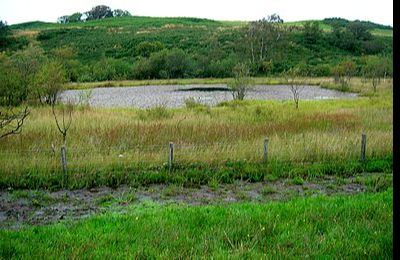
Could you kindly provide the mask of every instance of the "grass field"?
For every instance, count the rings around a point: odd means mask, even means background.
[[[120,184],[136,178],[139,172],[150,182],[162,182],[167,177],[160,177],[156,174],[149,174],[160,170],[168,172],[167,162],[169,141],[175,143],[175,169],[179,172],[189,169],[184,178],[199,172],[224,172],[228,167],[227,174],[235,174],[235,169],[260,180],[268,171],[281,175],[283,170],[289,170],[282,165],[292,165],[289,169],[301,169],[305,165],[322,164],[323,172],[334,172],[341,174],[350,168],[356,168],[355,173],[372,167],[359,167],[361,134],[366,133],[368,138],[367,155],[373,165],[378,164],[377,170],[382,171],[391,167],[393,143],[393,117],[392,82],[388,80],[379,86],[377,93],[373,94],[368,84],[363,86],[358,79],[353,79],[352,90],[359,92],[362,96],[354,100],[338,100],[300,101],[300,106],[297,111],[292,101],[262,101],[246,100],[242,102],[226,102],[214,108],[190,102],[186,108],[168,109],[161,106],[143,110],[131,108],[119,109],[110,109],[78,107],[73,114],[73,122],[67,138],[68,169],[72,187],[96,186],[113,182]],[[31,188],[60,186],[60,147],[62,143],[61,135],[57,131],[51,109],[47,107],[33,107],[22,134],[2,140],[0,166],[1,171],[0,182],[2,187],[20,187]],[[269,138],[269,165],[263,163],[263,143],[265,138]],[[322,172],[310,170],[309,175],[318,175]],[[54,155],[51,147],[52,143],[56,147]]]
[[[392,257],[393,212],[392,189],[378,194],[363,194],[351,196],[321,197],[295,199],[285,203],[275,202],[267,204],[245,203],[226,205],[200,206],[202,207],[179,205],[162,206],[153,203],[149,203],[131,207],[126,214],[107,213],[78,222],[69,222],[39,227],[28,227],[18,231],[0,230],[0,256],[5,259],[14,258],[45,259],[54,257],[61,258],[137,258],[141,259],[154,258],[262,258],[278,257],[345,258],[373,258],[388,259]]]

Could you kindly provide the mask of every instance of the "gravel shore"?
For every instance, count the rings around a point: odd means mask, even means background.
[[[184,107],[186,99],[192,98],[201,103],[212,106],[224,101],[232,100],[232,94],[223,83],[216,85],[161,85],[155,86],[123,87],[97,88],[92,89],[89,104],[96,107],[128,107],[147,108],[157,106],[163,106],[171,108]],[[245,99],[272,100],[287,100],[292,99],[292,94],[288,86],[282,85],[256,85],[247,94]],[[345,93],[321,88],[317,86],[305,86],[301,88],[300,99],[305,100],[332,99],[339,99],[354,98],[358,95],[354,93]],[[66,90],[61,95],[61,101],[71,100],[76,103],[81,95],[89,90]]]

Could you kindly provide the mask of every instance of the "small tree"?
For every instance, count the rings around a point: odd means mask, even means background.
[[[344,61],[346,62],[342,62],[341,65],[343,68],[344,74],[348,83],[349,84],[356,71],[356,66],[354,62],[352,61]]]
[[[57,23],[64,24],[70,23],[69,22],[69,16],[67,15],[62,16],[57,18]]]
[[[368,29],[369,29],[367,25],[360,21],[352,21],[354,22],[349,22],[346,28],[353,36],[356,40],[361,41],[367,41],[371,39],[372,38],[372,34],[370,33]]]
[[[82,21],[82,16],[83,14],[79,12],[76,12],[71,15],[67,15],[59,17],[57,20],[58,23],[65,24],[74,22],[78,22]]]
[[[51,61],[42,66],[42,67],[39,71],[36,76],[36,89],[39,101],[51,105],[55,104],[58,98],[59,94],[63,88],[64,84],[66,81],[66,74],[61,64],[55,61]]]
[[[233,69],[234,78],[228,85],[232,93],[234,101],[235,100],[243,100],[246,94],[251,88],[254,84],[254,83],[250,76],[250,71],[248,65],[244,63],[238,63]]]
[[[370,56],[367,60],[366,64],[363,70],[364,74],[367,78],[371,80],[373,90],[375,93],[378,85],[379,85],[381,78],[383,78],[387,75],[388,71],[391,71],[391,66],[388,62],[388,60],[384,58],[380,58],[375,56]]]
[[[21,88],[22,92],[20,96],[21,102],[26,100],[31,93],[35,94],[35,81],[34,79],[36,74],[40,69],[43,64],[46,60],[43,49],[35,45],[31,45],[23,50],[18,51],[13,54],[10,58],[10,64],[15,71],[19,74],[19,79],[21,83]]]
[[[0,139],[9,135],[16,134],[20,133],[22,131],[22,127],[24,123],[24,121],[29,114],[31,112],[29,112],[27,107],[24,108],[24,109],[18,112],[16,112],[11,108],[0,108]]]
[[[300,80],[301,73],[300,73],[299,69],[292,68],[288,70],[287,70],[284,75],[285,80],[292,94],[292,97],[295,104],[296,109],[298,109],[299,105],[300,95],[304,87],[304,82]]]
[[[59,106],[59,110],[57,113],[55,108],[55,104],[52,104],[51,109],[52,107],[52,111],[56,124],[57,128],[62,135],[63,139],[63,143],[65,146],[68,131],[70,128],[72,121],[72,115],[74,108],[74,106],[72,102],[68,101],[66,104],[62,104]]]
[[[21,75],[10,65],[8,58],[4,57],[4,61],[1,60],[1,53],[0,56],[0,106],[16,106],[22,103],[25,99],[25,89],[23,83],[21,79]]]
[[[306,44],[311,45],[315,44],[319,41],[322,36],[322,30],[320,27],[320,23],[316,21],[310,22],[312,21],[307,21],[304,25],[303,32],[303,36],[306,43]]]
[[[80,22],[82,17],[82,13],[78,12],[76,12],[69,16],[68,21],[69,22]]]
[[[352,61],[344,61],[332,68],[332,75],[333,73],[335,83],[340,85],[341,90],[344,91],[348,90],[351,79],[354,75],[356,71],[356,66],[354,62]]]
[[[109,17],[113,17],[113,13],[110,7],[109,7],[105,5],[100,5],[93,7],[91,10],[86,13],[87,17],[87,20],[94,20],[107,18]]]
[[[55,61],[52,61],[45,64],[39,71],[36,75],[35,80],[36,91],[39,101],[45,103],[49,105],[55,104],[62,89],[66,81],[66,74],[61,64]]]
[[[120,17],[131,16],[130,12],[126,10],[118,9],[116,9],[111,12],[113,12],[113,16],[116,17]]]
[[[75,49],[70,46],[62,46],[64,47],[60,47],[52,49],[50,53],[51,54],[51,58],[60,63],[65,71],[67,80],[70,81],[77,81],[80,73],[81,67],[82,66],[80,62],[76,59],[77,55]]]

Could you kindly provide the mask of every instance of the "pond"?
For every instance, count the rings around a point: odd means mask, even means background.
[[[158,106],[163,106],[172,108],[185,106],[185,100],[192,99],[200,103],[212,106],[216,105],[221,102],[232,100],[232,95],[226,85],[222,84],[215,84],[213,85],[164,85],[152,86],[96,88],[92,89],[89,104],[95,107],[129,107],[146,108]],[[246,95],[245,99],[270,100],[288,100],[292,99],[292,93],[287,85],[256,85]],[[300,99],[305,100],[338,99],[345,99],[358,97],[356,93],[347,93],[326,89],[316,86],[301,86]],[[85,95],[88,90],[67,90],[60,95],[63,102],[70,100],[75,103],[79,102],[80,97]]]

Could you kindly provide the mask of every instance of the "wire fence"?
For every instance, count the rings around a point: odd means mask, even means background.
[[[280,136],[276,136],[259,140],[248,141],[207,143],[201,144],[175,143],[171,142],[166,144],[126,146],[122,148],[111,147],[105,148],[57,147],[45,149],[39,147],[26,150],[10,150],[0,151],[0,169],[7,172],[22,172],[40,170],[59,171],[64,169],[69,171],[94,170],[108,166],[117,167],[126,167],[143,164],[152,165],[169,165],[202,162],[200,163],[219,164],[228,161],[268,162],[273,160],[282,162],[301,163],[311,163],[332,160],[364,160],[377,156],[386,155],[392,151],[392,140],[391,136],[381,137],[368,136],[364,135],[358,135],[330,138],[326,136],[311,136],[298,135],[287,138]],[[64,149],[64,159],[62,159],[62,149]]]

